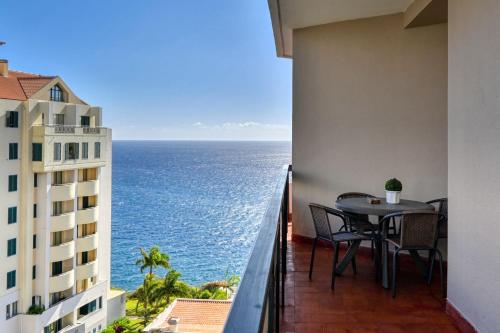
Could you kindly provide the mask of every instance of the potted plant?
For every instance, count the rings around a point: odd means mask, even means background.
[[[399,204],[400,200],[400,194],[402,190],[402,184],[397,178],[393,178],[388,180],[385,184],[386,195],[386,199],[387,203],[394,204]]]

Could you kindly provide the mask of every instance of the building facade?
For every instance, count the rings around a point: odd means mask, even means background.
[[[60,77],[38,75],[9,70],[7,61],[0,62],[0,190],[2,199],[0,203],[0,332],[40,333],[67,332],[93,333],[100,332],[112,318],[107,318],[108,295],[122,298],[121,302],[112,301],[113,306],[124,306],[124,297],[110,292],[111,193],[111,130],[102,126],[102,109],[89,105],[76,96]]]

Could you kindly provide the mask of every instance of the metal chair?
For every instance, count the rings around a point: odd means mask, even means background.
[[[334,254],[332,276],[331,289],[334,289],[336,275],[340,272],[350,263],[352,264],[353,272],[356,273],[355,255],[361,241],[371,239],[364,235],[348,231],[343,231],[333,232],[330,224],[329,215],[332,215],[340,218],[345,227],[345,230],[348,230],[348,219],[344,213],[338,210],[321,205],[315,204],[311,204],[309,205],[313,220],[316,233],[316,236],[313,243],[309,273],[309,279],[312,279],[312,274],[315,256],[316,247],[319,240],[323,240],[331,243],[334,249]],[[341,265],[337,266],[339,253],[339,244],[344,241],[350,245],[341,263]]]
[[[392,297],[396,296],[397,275],[398,267],[398,256],[400,251],[405,250],[415,251],[422,250],[429,251],[430,259],[427,281],[430,285],[432,274],[436,253],[439,257],[439,263],[441,283],[441,287],[444,293],[443,261],[441,252],[437,248],[437,244],[439,225],[445,217],[437,212],[429,211],[410,211],[386,215],[382,220],[382,232],[385,242],[384,247],[390,244],[394,245],[395,249],[393,253],[392,278]],[[392,218],[400,218],[400,233],[399,238],[391,238],[387,237],[387,226]]]
[[[375,196],[370,194],[359,192],[348,192],[340,194],[337,198],[337,201],[350,198],[376,198]],[[371,229],[372,225],[369,221],[369,216],[365,214],[351,214],[350,215],[358,220],[358,225],[363,225],[363,229]],[[371,255],[374,259],[374,249],[376,240],[372,239],[371,244]],[[345,230],[345,226],[341,226],[340,231]],[[355,231],[354,229],[349,231]],[[361,222],[364,221],[365,223]]]
[[[447,238],[448,230],[448,199],[446,198],[439,198],[441,199],[437,199],[429,201],[426,203],[435,206],[436,211],[443,216],[445,217],[439,227],[439,232],[438,237],[439,239],[443,238]]]

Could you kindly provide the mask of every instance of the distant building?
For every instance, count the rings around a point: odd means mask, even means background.
[[[223,331],[224,325],[232,303],[230,300],[181,299],[180,299],[177,299],[167,308],[149,325],[145,328],[143,332],[152,333],[165,333],[169,332],[190,333],[218,333]]]
[[[93,333],[100,332],[108,322],[124,312],[124,294],[115,292],[109,302],[110,294],[111,187],[111,130],[102,127],[102,111],[100,107],[91,106],[77,97],[60,77],[39,75],[9,70],[7,60],[0,60],[0,198],[0,332],[43,333],[68,332]],[[39,313],[31,316],[26,313],[37,308]]]

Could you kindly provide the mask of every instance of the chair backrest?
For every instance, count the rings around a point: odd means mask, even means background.
[[[347,192],[341,194],[337,197],[337,201],[344,199],[351,198],[374,198],[376,197],[370,194],[359,192]]]
[[[350,230],[353,231],[357,230],[359,231],[363,231],[363,230],[362,226],[366,226],[366,224],[362,222],[367,221],[369,221],[369,216],[365,214],[355,214],[351,213],[349,217],[348,215]],[[359,192],[347,192],[341,194],[337,197],[337,201],[345,199],[354,198],[374,198],[376,197],[370,194]],[[363,221],[360,223],[357,223],[359,221]]]
[[[427,204],[430,204],[436,207],[436,211],[443,216],[444,216],[443,222],[439,225],[439,233],[440,237],[446,237],[448,228],[447,224],[448,220],[448,199],[446,198],[440,198],[442,199],[437,199],[427,202]]]
[[[430,211],[413,211],[411,212],[404,212],[400,214],[400,246],[403,248],[434,248],[438,235],[438,228],[441,214]]]
[[[332,231],[328,215],[330,214],[340,217],[345,226],[345,218],[342,213],[342,212],[322,205],[311,203],[309,206],[311,213],[316,233],[318,238],[322,238],[324,239],[333,241],[332,235]]]

